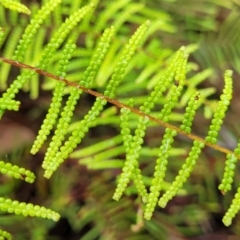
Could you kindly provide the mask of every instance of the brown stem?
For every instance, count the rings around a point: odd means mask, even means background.
[[[137,109],[122,103],[117,100],[113,99],[110,98],[100,93],[84,87],[76,83],[70,81],[66,79],[55,75],[35,67],[16,61],[2,57],[0,57],[0,60],[6,63],[22,68],[28,69],[36,72],[37,73],[56,80],[59,81],[64,82],[66,85],[74,87],[92,95],[96,97],[99,97],[106,100],[111,103],[120,108],[126,108],[130,110],[138,115],[143,117],[147,117],[152,121],[166,128],[169,128],[175,130],[180,134],[185,136],[193,140],[198,140],[199,142],[203,142],[206,145],[217,150],[226,154],[233,154],[235,153],[226,148],[220,146],[216,144],[214,144],[207,142],[202,138],[190,133],[190,134],[183,131],[177,127],[158,119]],[[240,156],[235,156],[239,159],[240,159]]]

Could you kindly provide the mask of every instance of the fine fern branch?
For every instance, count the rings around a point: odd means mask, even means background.
[[[35,179],[35,175],[31,171],[24,169],[26,168],[21,168],[15,165],[10,164],[12,163],[8,163],[1,161],[0,162],[0,172],[9,176],[12,177],[19,179],[25,180],[26,182],[33,183]]]
[[[41,206],[30,204],[32,203],[19,202],[15,200],[13,202],[11,199],[7,199],[2,197],[0,197],[0,210],[4,212],[13,213],[17,215],[21,215],[20,214],[26,217],[26,216],[37,217],[52,219],[54,221],[58,221],[60,217],[61,216],[57,213],[51,210]]]
[[[155,207],[157,203],[158,198],[160,194],[161,187],[165,174],[167,162],[168,154],[171,148],[171,142],[173,142],[173,138],[176,134],[176,132],[167,128],[164,135],[162,143],[160,149],[159,158],[157,159],[157,163],[155,168],[154,177],[152,181],[152,185],[150,188],[150,198],[147,205],[145,210],[144,217],[149,220],[151,217]],[[184,130],[189,133],[191,132],[191,124],[197,108],[198,106],[198,98],[195,97],[199,95],[199,93],[195,93],[190,100],[186,109],[186,113],[184,114],[184,118],[180,127],[180,129]],[[159,205],[162,207],[165,206],[167,201],[165,196],[171,195],[170,199],[178,191],[175,187],[175,193],[172,186],[176,186],[175,182],[164,195],[163,195],[159,201]],[[189,164],[182,168],[189,170],[190,168]],[[177,181],[180,186],[180,184],[178,180],[182,178],[179,173]],[[162,203],[162,199],[164,199],[164,204]],[[190,158],[188,162],[192,163],[193,161],[190,162]],[[194,150],[195,152],[195,147]]]
[[[10,233],[2,230],[0,228],[0,239],[3,240],[12,240],[12,237]]]
[[[12,110],[17,111],[19,110],[20,102],[21,101],[10,100],[2,98],[0,98],[0,109],[7,110]]]
[[[24,5],[20,3],[13,0],[0,0],[0,5],[1,3],[4,7],[14,11],[19,11],[17,12],[28,14],[28,15],[31,14],[31,11]]]
[[[78,100],[82,92],[76,89],[72,89],[66,105],[63,110],[61,114],[58,125],[52,140],[47,151],[42,165],[45,170],[50,163],[53,156],[57,153],[63,141],[68,129],[69,123]],[[95,77],[102,62],[107,52],[113,35],[114,29],[110,28],[105,31],[98,45],[95,53],[93,57],[80,82],[80,84],[86,87],[91,87],[92,82]]]
[[[58,113],[59,113],[63,95],[64,94],[65,84],[61,82],[57,82],[55,88],[53,92],[53,98],[49,108],[48,112],[39,132],[30,152],[34,154],[39,150],[49,134],[53,127],[58,117]],[[66,77],[67,66],[74,50],[76,46],[70,41],[68,41],[68,42],[65,47],[64,47],[62,56],[58,64],[58,70],[56,75],[60,77]]]
[[[33,39],[35,34],[40,27],[40,26],[47,17],[61,1],[61,0],[52,0],[48,2],[37,12],[37,13],[32,19],[30,24],[27,27],[20,41],[19,40],[19,44],[16,49],[13,59],[17,61],[21,61],[24,59],[24,55],[26,52],[26,51]]]
[[[55,34],[51,39],[43,53],[40,61],[38,67],[42,69],[45,69],[52,55],[65,39],[68,34],[73,27],[93,8],[93,4],[88,5],[90,6],[86,6],[73,13],[61,26]],[[8,88],[4,94],[2,95],[4,99],[13,99],[26,82],[34,73],[30,71],[26,70],[19,76],[17,78]],[[24,51],[31,41],[27,41],[27,45],[24,40],[23,42],[20,42],[18,49],[15,54],[15,59],[20,60],[23,56]],[[36,32],[36,29],[39,28],[39,24],[42,23],[42,17],[38,17],[36,22],[33,22],[33,25],[30,25],[30,30],[26,29],[26,35],[28,36],[32,31]],[[46,4],[46,13],[50,14],[51,7],[55,7],[57,2],[55,0],[51,5],[51,1]],[[0,119],[4,113],[4,109],[0,109]],[[47,16],[44,13],[43,16]],[[37,23],[39,19],[40,23]],[[41,14],[41,9],[39,11]]]
[[[71,54],[64,53],[59,65],[59,71],[56,76],[45,71],[53,55],[62,44],[74,26],[93,8],[92,4],[75,12],[62,24],[45,49],[38,64],[34,67],[19,62],[26,58],[25,53],[33,39],[34,34],[42,23],[41,14],[46,18],[45,12],[40,11],[26,30],[15,52],[14,61],[0,57],[1,60],[24,69],[22,73],[5,92],[0,100],[1,117],[5,110],[17,110],[19,105],[17,101],[13,100],[18,92],[24,85],[28,79],[36,73],[59,80],[56,90],[62,92],[65,84],[74,87],[63,111],[50,147],[46,154],[47,161],[44,160],[43,167],[45,171],[44,176],[49,178],[59,165],[63,162],[82,140],[85,135],[95,123],[107,101],[111,102],[122,109],[121,125],[123,140],[126,150],[126,159],[113,199],[119,200],[131,178],[142,200],[146,204],[144,216],[150,220],[158,198],[167,166],[170,149],[176,135],[180,133],[194,140],[192,148],[186,161],[174,182],[159,201],[160,206],[164,206],[176,194],[191,172],[204,146],[208,145],[227,154],[226,166],[223,181],[220,187],[223,193],[227,191],[232,181],[233,165],[239,157],[239,152],[237,148],[232,152],[217,145],[217,137],[232,96],[232,88],[231,71],[226,71],[224,78],[225,86],[217,107],[206,138],[202,139],[191,133],[191,126],[195,112],[199,105],[199,94],[197,93],[189,100],[189,104],[183,117],[182,125],[178,128],[168,123],[172,110],[176,107],[185,84],[187,57],[184,48],[179,49],[169,67],[156,84],[150,95],[140,108],[140,110],[134,109],[132,100],[126,105],[114,99],[120,82],[138,45],[143,38],[149,23],[148,21],[138,29],[126,46],[116,65],[104,94],[100,94],[89,89],[91,83],[96,76],[97,70],[102,64],[103,56],[96,55],[81,78],[80,85],[66,80],[66,66]],[[147,126],[150,121],[154,121],[166,128],[162,143],[159,149],[159,157],[156,162],[155,172],[150,187],[149,195],[142,175],[139,159]],[[71,133],[69,139],[61,146],[73,113],[76,102],[82,91],[92,94],[97,98],[92,108],[84,118]],[[235,206],[239,198],[237,193],[233,202],[223,220],[224,224],[229,225],[239,209]],[[61,104],[61,93],[51,119],[46,119],[45,123],[51,121],[49,127],[42,127],[46,131],[43,135],[44,141],[56,120]],[[150,116],[151,111],[167,89],[169,89],[161,111],[157,118]],[[139,115],[138,123],[134,135],[131,134],[128,115],[132,111]],[[118,28],[121,21],[133,12],[142,8],[137,4],[131,6],[115,24]],[[11,206],[5,206],[5,199],[0,199],[3,203],[2,209],[13,213]],[[47,1],[46,14],[53,10],[49,4],[53,1]],[[60,217],[56,215],[51,217],[55,220]],[[43,212],[39,215],[50,217]],[[63,134],[57,134],[63,128]],[[104,34],[108,31],[110,36],[111,30],[107,29]],[[10,205],[12,200],[6,200]],[[33,148],[32,153],[38,151]],[[29,214],[35,216],[31,210]],[[13,203],[18,206],[18,201]],[[16,215],[21,210],[16,210]],[[55,21],[61,23],[61,19]],[[85,24],[90,20],[86,19]],[[32,208],[31,204],[27,207]],[[84,77],[89,81],[87,83]]]
[[[52,164],[48,164],[48,168],[45,172],[44,176],[49,178],[52,174],[57,168],[68,156],[76,147],[81,141],[84,136],[102,110],[104,105],[108,102],[106,100],[101,98],[97,98],[92,108],[76,128],[72,133],[72,134],[62,147],[61,146],[60,151],[51,160]],[[116,67],[103,95],[112,98],[115,96],[115,92],[118,85],[122,79],[125,70],[134,52],[139,44],[142,37],[146,31],[149,24],[148,22],[139,27],[129,41],[124,50],[117,63]]]
[[[192,148],[189,153],[189,155],[175,179],[174,181],[170,187],[164,194],[160,199],[158,203],[159,205],[160,206],[164,208],[169,200],[171,200],[177,193],[189,176],[194,167],[199,156],[201,152],[201,150],[204,146],[204,144],[195,140],[193,144]]]
[[[1,57],[1,60],[13,65],[15,65],[19,67],[27,68],[49,77],[62,81],[71,86],[82,89],[88,93],[92,94],[95,96],[100,97],[122,108],[124,107],[131,110],[131,111],[136,113],[141,116],[146,116],[151,120],[165,127],[170,127],[170,129],[177,130],[177,132],[196,140],[200,139],[201,145],[206,143],[206,145],[213,146],[214,148],[226,153],[233,153],[227,149],[219,147],[218,145],[206,142],[206,141],[192,134],[187,133],[172,125],[167,123],[162,122],[162,121],[140,111],[127,105],[120,103],[117,101],[95,92],[89,89],[87,89],[77,84],[72,83],[68,81],[65,79],[60,78],[52,74],[43,71],[25,64],[6,59]],[[237,155],[237,158],[239,158],[239,155]]]
[[[0,25],[0,48],[3,42],[5,34],[4,36],[4,30]]]
[[[233,154],[227,154],[226,159],[224,171],[224,175],[223,176],[220,185],[219,184],[218,189],[222,192],[223,196],[227,191],[231,190],[232,186],[233,179],[234,173],[235,167],[236,169],[237,157]]]
[[[172,197],[176,195],[177,192],[182,186],[189,176],[198,158],[202,148],[205,146],[201,143],[197,141],[194,141],[194,144],[185,163],[177,176],[175,180],[167,192],[163,195],[159,201],[159,205],[162,207],[165,207],[167,203]],[[216,109],[212,123],[210,126],[210,129],[206,138],[206,141],[214,143],[217,141],[217,135],[220,129],[221,125],[223,121],[221,120],[225,117],[225,112],[230,102],[230,100],[232,96],[232,86],[231,71],[226,71],[224,79],[225,81],[225,86],[222,94],[218,103],[218,107]],[[182,125],[180,128],[183,129]]]
[[[227,70],[225,73],[224,78],[225,84],[222,95],[220,96],[220,100],[214,114],[214,117],[211,123],[210,128],[207,135],[206,140],[208,142],[212,143],[216,143],[217,141],[218,134],[219,132],[224,119],[226,110],[227,110],[230,103],[230,101],[232,97],[232,72],[231,70]]]
[[[138,169],[138,165],[137,160],[139,156],[139,153],[141,149],[141,145],[143,142],[143,138],[145,134],[144,132],[149,121],[147,117],[140,117],[139,119],[138,126],[135,132],[135,137],[134,135],[133,140],[129,146],[128,153],[126,156],[126,160],[125,165],[122,171],[123,171],[120,177],[117,187],[112,199],[119,200],[122,194],[126,188],[129,181],[132,173]],[[157,100],[167,88],[174,76],[176,66],[179,60],[179,58],[182,53],[182,49],[177,52],[171,63],[166,71],[165,75],[161,78],[148,99],[140,109],[143,113],[149,113],[154,106],[154,104]],[[147,200],[147,193],[141,179],[134,173],[135,177],[133,178],[138,179],[137,187],[139,184],[139,191],[142,192],[143,197],[143,201],[146,202]]]
[[[140,116],[144,116],[147,117],[153,122],[164,127],[165,128],[169,128],[174,129],[178,133],[188,138],[193,140],[197,140],[214,149],[220,152],[227,154],[233,154],[234,152],[226,148],[222,147],[217,144],[213,144],[209,142],[207,142],[202,138],[196,135],[191,133],[187,133],[179,128],[169,123],[164,122],[161,120],[149,114],[144,113],[140,110],[136,108],[134,108],[116,100],[108,97],[100,93],[90,89],[84,87],[76,83],[70,81],[64,78],[61,78],[53,74],[40,69],[36,67],[34,67],[24,63],[13,61],[15,60],[8,59],[0,56],[1,61],[14,66],[21,68],[25,68],[42,75],[46,77],[48,77],[64,83],[69,86],[82,90],[87,93],[96,97],[98,97],[104,99],[108,102],[111,103],[120,108],[125,108],[129,109],[134,113]],[[240,161],[240,155],[237,155],[237,157]]]
[[[240,187],[238,187],[237,192],[235,195],[233,201],[232,199],[232,203],[225,214],[222,221],[223,221],[223,222],[226,226],[230,226],[232,222],[232,220],[239,211],[240,209]]]

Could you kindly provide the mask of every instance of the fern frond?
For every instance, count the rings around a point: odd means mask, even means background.
[[[164,122],[168,122],[169,120],[168,118],[172,111],[172,110],[176,105],[181,94],[185,80],[186,70],[187,58],[186,56],[182,56],[182,58],[180,61],[179,65],[176,66],[175,78],[173,86],[171,87],[168,95],[166,99],[166,102],[163,107],[159,115],[159,119],[163,120]]]
[[[157,200],[160,193],[162,181],[165,176],[166,167],[168,162],[169,151],[171,150],[171,146],[177,133],[176,131],[168,128],[166,128],[162,143],[159,150],[160,150],[156,164],[154,175],[152,182],[152,186],[150,188],[149,199],[145,209],[144,216],[146,219],[150,219],[152,215],[154,209],[157,203]],[[183,51],[182,58],[176,68],[176,73],[174,85],[170,90],[169,94],[166,100],[168,101],[164,105],[159,117],[161,119],[165,122],[168,122],[170,114],[177,103],[179,97],[180,97],[183,86],[185,82],[186,68],[187,59]]]
[[[52,159],[52,164],[48,164],[48,168],[45,172],[45,177],[49,178],[52,174],[57,168],[68,156],[73,150],[81,141],[84,136],[95,120],[99,115],[107,101],[98,97],[97,98],[92,108],[72,133],[72,136],[65,142],[64,146],[60,147],[61,152],[58,152]],[[147,22],[140,26],[131,38],[126,46],[117,63],[116,67],[103,95],[110,98],[115,98],[115,92],[120,82],[123,78],[125,70],[128,65],[130,60],[134,53],[137,47],[140,43],[142,37],[146,31],[149,24],[148,20]]]
[[[43,164],[43,168],[45,169],[53,156],[56,154],[63,141],[68,129],[69,124],[71,120],[72,115],[78,100],[82,92],[81,90],[75,89],[71,89],[70,95],[64,108],[61,114],[61,119],[60,117],[59,122],[51,143],[46,153]],[[114,28],[109,28],[111,29],[106,29],[102,36],[90,63],[83,75],[80,84],[83,86],[89,88],[97,74],[100,66],[109,48],[110,42],[112,38],[114,33]]]
[[[133,140],[129,145],[129,149],[127,153],[126,158],[125,164],[122,170],[122,173],[119,180],[117,187],[113,196],[113,200],[119,200],[122,194],[126,188],[129,181],[134,171],[136,174],[134,178],[138,180],[134,182],[139,186],[139,191],[142,192],[144,202],[148,201],[147,200],[147,192],[141,179],[139,170],[138,170],[138,163],[137,161],[145,133],[146,126],[149,121],[149,119],[145,117],[140,117],[138,123],[137,129],[135,131],[135,137],[134,135]],[[173,79],[175,73],[176,67],[181,58],[182,54],[182,49],[176,53],[164,75],[159,79],[159,81],[145,103],[139,109],[144,113],[148,114],[153,107],[156,101],[162,96],[163,92],[165,92],[167,87]]]
[[[117,30],[121,27],[123,23],[133,15],[140,11],[140,10],[144,8],[144,4],[140,3],[132,3],[130,4],[129,4],[127,8],[124,9],[118,17],[114,23],[114,26],[116,29]]]
[[[234,174],[234,170],[235,170],[238,158],[239,157],[236,157],[240,155],[240,142],[238,142],[238,144],[236,148],[234,149],[234,153],[231,153],[227,154],[227,159],[225,163],[224,174],[221,183],[218,188],[223,193],[221,194],[225,194],[227,191],[231,190],[231,186],[233,181]]]
[[[182,186],[183,184],[187,179],[189,177],[192,170],[196,163],[197,158],[198,159],[201,152],[201,149],[205,146],[204,143],[195,140],[193,144],[193,146],[189,154],[189,156],[186,160],[171,186],[170,187],[159,200],[159,206],[163,207],[164,208],[169,200],[170,200],[176,195],[178,191]]]
[[[180,127],[180,129],[186,132],[186,133],[190,133],[191,132],[191,128],[194,116],[195,116],[197,108],[199,107],[199,100],[200,96],[199,92],[197,92],[193,94],[193,95],[190,99],[188,103],[188,105],[186,109],[182,123]]]
[[[54,221],[58,221],[60,217],[61,216],[57,213],[47,208],[36,205],[30,204],[32,203],[19,202],[16,200],[7,199],[2,197],[0,197],[0,210],[4,212],[13,213],[17,215],[29,216],[34,217],[38,217],[51,219]]]
[[[195,140],[193,146],[185,163],[184,163],[175,180],[167,192],[160,198],[159,203],[160,207],[165,207],[168,201],[172,199],[176,194],[177,192],[182,186],[189,176],[201,152],[201,149],[206,145],[196,140]],[[224,78],[225,82],[225,87],[224,85],[223,93],[220,97],[216,110],[214,114],[214,117],[210,126],[210,129],[206,138],[206,140],[214,144],[217,140],[217,135],[219,131],[225,115],[225,111],[226,111],[232,97],[232,81],[231,77],[232,73],[231,71],[226,71]],[[181,127],[185,125],[184,123]]]
[[[16,27],[10,31],[6,31],[5,36],[3,40],[7,39],[8,44],[4,47],[3,51],[3,55],[6,57],[12,58],[12,56],[16,47],[23,32],[21,27]],[[0,89],[5,90],[7,87],[7,82],[9,77],[10,69],[11,69],[10,66],[6,65],[2,65],[1,68],[0,88]],[[1,47],[1,43],[0,45]]]
[[[7,163],[3,161],[0,161],[0,172],[3,174],[10,175],[8,176],[13,177],[19,179],[25,180],[26,182],[33,183],[35,179],[35,175],[31,171],[24,169],[26,168],[21,168],[15,165],[10,164],[12,163]]]
[[[144,214],[144,218],[148,220],[151,218],[154,209],[157,203],[158,198],[160,194],[161,187],[165,174],[167,168],[169,153],[172,147],[171,145],[174,141],[174,137],[177,135],[177,131],[167,128],[166,128],[161,145],[159,149],[158,159],[156,160],[156,164],[154,173],[154,177],[153,177],[149,195]]]
[[[93,4],[84,7],[80,9],[74,13],[68,18],[66,20],[61,26],[51,39],[44,51],[41,58],[40,62],[38,66],[39,68],[44,69],[46,68],[49,61],[52,56],[53,52],[58,48],[67,36],[72,28],[93,8]],[[22,74],[18,76],[16,80],[11,84],[3,95],[3,98],[9,99],[13,99],[18,92],[22,87],[24,84],[34,73],[28,70],[22,72]],[[21,42],[16,53],[16,58],[22,58],[23,50],[26,46],[30,45],[29,44],[28,40],[26,40],[26,44],[25,46],[25,41]],[[37,22],[38,18],[36,21],[36,25],[35,27],[35,21],[33,26],[31,26],[30,30],[35,29],[36,26],[38,26],[41,22],[40,20],[40,23]],[[4,110],[0,110],[0,119],[4,113]],[[50,13],[50,10],[46,9],[46,13]],[[33,30],[34,33],[37,30]],[[55,6],[54,2],[52,5]],[[28,30],[25,31],[28,33]],[[41,8],[39,11],[41,12]],[[46,6],[49,4],[45,5]]]
[[[39,150],[49,134],[53,127],[58,117],[58,113],[59,113],[63,95],[64,94],[65,84],[61,82],[57,82],[53,93],[53,97],[48,112],[39,132],[30,152],[35,155]],[[63,52],[58,64],[58,70],[56,75],[60,77],[66,77],[67,66],[75,48],[76,48],[76,45],[71,42],[71,39],[66,45],[63,50]]]
[[[37,13],[32,19],[30,24],[27,27],[20,41],[19,40],[19,44],[16,49],[13,59],[17,61],[23,61],[24,57],[24,53],[25,54],[28,47],[32,41],[36,33],[40,26],[47,17],[61,1],[62,0],[52,0],[48,2],[37,12]]]
[[[233,199],[231,204],[224,216],[222,220],[222,222],[223,222],[225,226],[230,226],[232,222],[232,220],[239,211],[240,209],[240,187],[238,187],[237,192],[234,197],[234,199]]]
[[[218,188],[224,195],[227,191],[231,190],[232,187],[231,187],[233,180],[234,175],[234,171],[236,167],[237,160],[238,160],[235,154],[227,154],[226,158],[227,158],[225,163],[224,174],[220,184],[218,187]]]
[[[2,44],[4,39],[5,33],[4,35],[4,30],[1,26],[0,29],[0,48]]]
[[[131,142],[133,137],[131,133],[131,131],[129,127],[129,114],[131,113],[130,109],[122,108],[121,111],[120,122],[121,120],[120,128],[121,126],[121,134],[123,139],[123,143],[125,148],[126,153],[128,154],[129,152]],[[130,106],[133,107],[134,103],[134,100],[132,99],[128,99],[130,100],[126,103]]]
[[[105,8],[100,17],[99,21],[96,22],[95,28],[97,32],[99,32],[103,29],[105,28],[107,22],[116,12],[130,2],[128,1],[130,0],[122,0],[115,2],[111,2],[109,3],[107,8]]]
[[[10,100],[2,98],[0,98],[0,109],[4,110],[8,109],[6,110],[12,110],[17,111],[19,110],[20,102],[21,101]]]
[[[217,141],[217,137],[224,119],[226,110],[227,110],[230,103],[230,101],[232,97],[232,72],[231,70],[227,70],[225,73],[224,78],[225,84],[222,95],[220,96],[220,100],[214,114],[214,117],[211,123],[210,128],[207,135],[206,140],[208,142],[212,143],[216,143]]]
[[[165,207],[168,201],[173,198],[186,180],[195,164],[198,157],[201,151],[198,151],[205,146],[201,143],[195,140],[192,148],[189,154],[189,156],[186,160],[186,162],[182,167],[177,176],[172,184],[169,188],[160,199],[158,204],[162,207]],[[186,109],[183,120],[182,119],[182,124],[180,128],[190,134],[191,130],[192,121],[196,112],[197,107],[198,109],[199,97],[199,93],[195,93],[191,98]]]
[[[0,239],[3,240],[12,240],[12,237],[10,233],[2,230],[0,228]]]
[[[13,0],[0,0],[0,2],[4,7],[14,11],[19,11],[17,12],[28,14],[28,15],[31,14],[31,11],[24,5],[20,3]]]

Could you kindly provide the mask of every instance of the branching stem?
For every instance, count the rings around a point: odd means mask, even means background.
[[[126,108],[137,114],[137,115],[145,117],[150,119],[151,121],[156,123],[166,128],[169,128],[175,130],[180,134],[185,136],[193,140],[197,140],[204,143],[206,145],[217,150],[226,154],[234,154],[235,156],[235,153],[226,148],[220,146],[216,144],[212,144],[208,142],[207,142],[202,138],[193,134],[186,133],[186,132],[179,129],[179,128],[168,123],[166,123],[148,114],[146,114],[141,111],[137,109],[122,103],[115,99],[110,98],[100,93],[84,87],[80,85],[77,83],[71,82],[65,78],[59,77],[53,74],[35,67],[16,61],[2,57],[0,55],[0,60],[4,62],[20,68],[23,68],[31,70],[36,72],[37,73],[56,80],[59,81],[63,82],[67,85],[70,86],[83,90],[83,91],[96,97],[102,98],[120,108]],[[236,156],[239,160],[240,160],[240,156]]]

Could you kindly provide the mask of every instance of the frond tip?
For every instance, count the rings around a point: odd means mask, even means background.
[[[31,11],[24,5],[18,2],[11,0],[0,0],[0,2],[4,7],[14,11],[19,11],[17,12],[24,13],[30,15],[31,13]]]
[[[21,215],[20,214],[24,216],[39,217],[51,219],[54,221],[58,221],[60,217],[61,216],[57,213],[51,210],[44,207],[41,207],[37,205],[34,205],[30,203],[21,202],[21,203],[15,200],[13,202],[11,199],[7,199],[2,197],[0,197],[0,210],[4,212],[13,213],[17,215]]]
[[[240,209],[240,188],[239,186],[237,193],[235,195],[231,205],[226,213],[223,218],[223,220],[222,220],[225,226],[230,226],[232,222],[232,220],[238,212]]]
[[[7,232],[0,229],[0,239],[5,240],[11,240],[12,238],[11,234]]]
[[[11,163],[5,163],[4,161],[0,161],[0,172],[3,174],[10,175],[8,176],[13,177],[15,178],[25,180],[26,182],[33,183],[35,179],[35,175],[30,171],[25,169],[26,168],[19,168],[18,166],[10,164]]]

